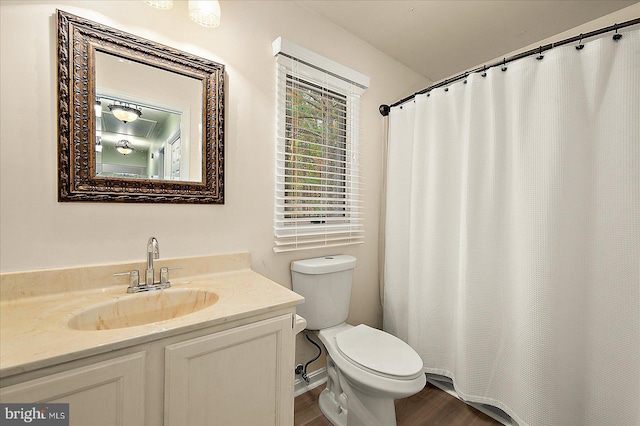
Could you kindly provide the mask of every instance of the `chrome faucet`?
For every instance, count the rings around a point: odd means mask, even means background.
[[[154,269],[153,260],[159,258],[159,243],[155,237],[150,237],[147,244],[147,265],[145,273],[145,285],[150,286],[154,284]]]
[[[127,293],[136,293],[146,291],[166,289],[172,286],[169,280],[169,270],[182,269],[179,267],[163,267],[160,269],[159,282],[154,282],[154,259],[159,259],[159,243],[155,237],[150,237],[147,244],[147,265],[145,273],[145,282],[140,285],[139,276],[140,278],[139,270],[135,270],[128,272],[112,274],[115,276],[129,275],[129,286],[127,289]]]

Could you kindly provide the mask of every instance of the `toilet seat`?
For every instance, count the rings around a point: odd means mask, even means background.
[[[423,362],[417,353],[405,342],[392,335],[377,329],[362,324],[338,333],[335,337],[338,350],[345,358],[371,373],[394,379],[411,379],[422,375]]]

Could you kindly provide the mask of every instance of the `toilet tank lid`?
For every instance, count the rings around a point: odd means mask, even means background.
[[[291,270],[297,272],[305,274],[322,274],[354,269],[356,265],[356,258],[348,255],[333,255],[323,257],[299,260],[291,262]]]

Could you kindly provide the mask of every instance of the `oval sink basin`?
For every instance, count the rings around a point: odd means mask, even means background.
[[[210,291],[194,289],[167,289],[139,293],[125,296],[121,298],[92,306],[74,315],[68,323],[69,328],[80,330],[104,330],[131,327],[163,321],[179,317],[193,313],[213,305],[218,299],[218,295]]]

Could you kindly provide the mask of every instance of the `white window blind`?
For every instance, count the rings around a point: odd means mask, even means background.
[[[369,83],[367,77],[287,41],[278,38],[274,44],[274,54],[278,55],[277,110],[276,188],[274,225],[275,235],[275,252],[339,246],[363,242],[362,203],[359,163],[359,97]]]

